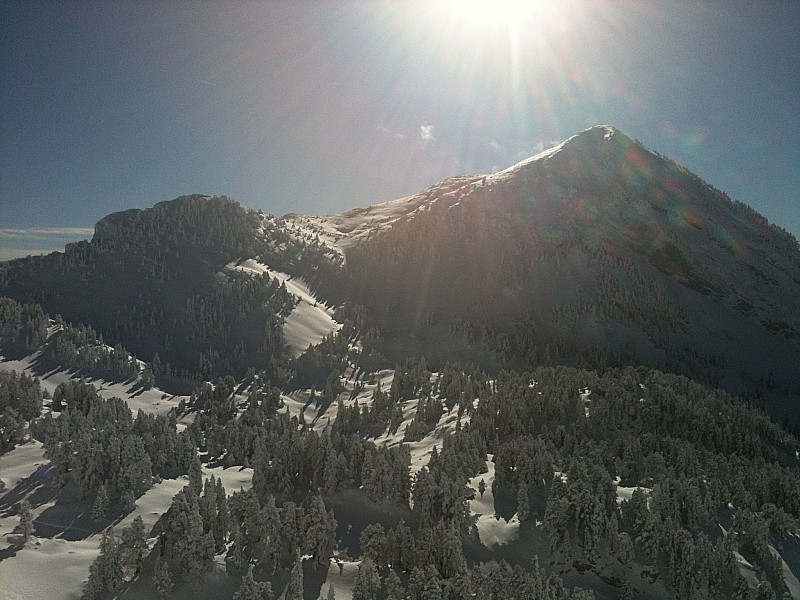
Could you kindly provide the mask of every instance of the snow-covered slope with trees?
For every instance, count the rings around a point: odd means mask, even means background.
[[[0,598],[252,598],[376,600],[552,597],[562,599],[800,597],[800,441],[755,408],[764,404],[782,419],[795,387],[800,276],[797,241],[678,166],[609,127],[598,126],[497,174],[456,176],[413,196],[331,217],[262,215],[224,198],[188,196],[141,211],[117,213],[99,221],[94,239],[58,254],[7,263],[0,268],[0,310]],[[744,401],[718,388],[744,392]]]

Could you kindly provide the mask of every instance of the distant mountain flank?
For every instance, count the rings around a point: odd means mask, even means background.
[[[265,222],[260,215],[227,198],[192,195],[161,203],[146,210],[130,210],[110,215],[98,221],[92,241],[67,245],[65,252],[8,262],[3,269],[1,293],[17,300],[41,305],[47,313],[60,315],[68,321],[92,326],[110,345],[121,343],[138,357],[154,364],[154,370],[163,382],[194,382],[228,374],[241,377],[248,367],[279,370],[278,364],[288,357],[280,331],[283,320],[296,304],[281,282],[262,275],[256,276],[231,270],[223,272],[225,266],[243,256],[252,256],[263,247]],[[281,239],[276,232],[271,239]]]
[[[378,343],[366,345],[397,359],[408,353],[422,354],[435,364],[447,360],[474,361],[493,368],[562,363],[588,367],[641,363],[676,372],[764,400],[780,387],[779,398],[797,395],[800,377],[800,254],[796,240],[742,203],[735,202],[682,167],[635,142],[614,128],[604,126],[588,129],[561,144],[499,173],[445,182],[405,201],[409,209],[388,224],[337,242],[347,248],[343,275],[333,286],[337,301],[357,303],[366,329],[374,328]],[[401,200],[371,208],[372,214],[398,213]],[[341,227],[342,217],[316,222],[319,229]]]
[[[243,368],[270,369],[274,374],[291,372],[282,322],[295,306],[269,271],[300,279],[361,335],[364,363],[394,365],[409,356],[425,357],[435,367],[458,360],[492,371],[560,364],[589,368],[642,364],[681,374],[744,395],[781,418],[799,409],[789,403],[800,391],[800,251],[797,240],[742,203],[734,201],[676,163],[648,149],[611,126],[597,126],[496,174],[455,176],[410,197],[326,217],[292,214],[279,218],[251,211],[224,197],[186,196],[145,209],[115,213],[98,221],[92,241],[69,245],[62,253],[7,262],[0,267],[0,294],[40,306],[73,322],[91,325],[111,343],[121,343],[141,359],[169,362],[172,375],[199,378]],[[265,266],[259,283],[247,282],[254,272],[224,268],[246,260]]]

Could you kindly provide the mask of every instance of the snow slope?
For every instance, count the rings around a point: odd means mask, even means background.
[[[156,415],[166,415],[172,408],[177,406],[181,399],[188,400],[188,396],[181,396],[169,394],[158,388],[154,387],[146,390],[142,389],[138,379],[125,382],[110,382],[102,379],[82,378],[84,382],[93,384],[97,389],[99,394],[106,399],[116,397],[124,399],[134,414],[140,409]],[[74,378],[73,372],[68,369],[57,369],[40,375],[34,367],[39,353],[36,353],[19,360],[8,360],[0,354],[0,371],[14,371],[38,377],[43,392],[47,391],[52,395],[59,384],[64,383]]]
[[[0,575],[0,600],[36,599],[49,600],[71,600],[80,596],[91,564],[97,556],[101,533],[96,531],[81,540],[68,540],[63,537],[65,530],[78,531],[81,527],[73,523],[43,523],[42,514],[56,508],[58,494],[46,492],[46,460],[41,442],[29,441],[0,456],[0,476],[7,489],[0,496]],[[83,379],[95,386],[103,398],[119,397],[126,401],[134,413],[140,409],[153,414],[166,414],[185,397],[169,395],[156,388],[141,391],[137,380],[122,383],[110,382],[99,379]],[[185,479],[165,480],[155,485],[137,500],[136,509],[115,525],[117,532],[129,524],[137,515],[141,516],[148,531],[169,507],[173,496],[187,483]],[[37,354],[13,362],[0,355],[0,370],[22,372],[39,377],[42,389],[52,394],[58,385],[71,379],[73,374],[67,369],[59,369],[40,375],[34,370]],[[13,531],[19,523],[18,503],[26,498],[31,502],[36,534],[45,529],[57,531],[52,537],[32,537],[24,547],[20,547],[18,537]],[[224,485],[234,491],[250,485],[252,473],[245,470],[240,473],[230,469],[225,472],[221,468],[207,471],[223,479]]]
[[[471,186],[480,185],[487,177],[483,175],[463,175],[447,179],[432,187],[416,194],[363,208],[356,208],[339,215],[327,216],[311,216],[292,213],[285,215],[282,219],[284,225],[289,232],[300,238],[313,238],[324,244],[344,260],[346,250],[373,236],[390,229],[398,221],[412,218],[415,214],[429,210],[433,202],[444,201],[454,203],[461,197],[468,192]]]
[[[275,270],[253,259],[248,259],[244,261],[229,263],[222,272],[237,271],[252,274],[266,274],[284,284],[289,292],[297,299],[297,304],[290,314],[286,317],[283,328],[283,335],[294,356],[298,356],[308,349],[308,345],[315,345],[321,342],[324,337],[339,329],[341,325],[333,319],[333,309],[318,300],[303,281],[281,272]]]
[[[518,538],[520,522],[515,514],[508,522],[495,514],[494,498],[492,488],[495,476],[495,465],[493,461],[494,457],[490,453],[486,461],[487,472],[478,475],[470,480],[468,484],[474,491],[474,498],[469,502],[471,515],[478,517],[476,524],[481,543],[488,547],[507,544]],[[479,493],[479,484],[482,479],[486,487],[483,496]]]

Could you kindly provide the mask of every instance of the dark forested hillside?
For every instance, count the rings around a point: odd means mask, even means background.
[[[284,360],[285,348],[280,333],[280,323],[295,303],[282,286],[265,275],[254,278],[236,272],[220,273],[227,263],[255,255],[266,248],[267,241],[281,239],[279,234],[272,235],[261,226],[266,221],[259,215],[224,197],[187,196],[144,210],[132,210],[110,215],[98,222],[93,240],[66,246],[65,252],[13,261],[0,268],[0,292],[23,302],[35,303],[51,314],[58,314],[73,323],[92,327],[109,345],[122,343],[144,361],[153,362],[157,377],[164,381],[196,381],[226,374],[243,375],[247,367],[262,368]]]

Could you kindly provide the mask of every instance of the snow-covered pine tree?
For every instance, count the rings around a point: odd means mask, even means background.
[[[353,600],[377,600],[380,587],[380,577],[374,564],[370,558],[364,558],[359,566],[352,595]]]
[[[98,490],[91,512],[91,516],[93,520],[99,522],[105,520],[107,513],[109,502],[109,497],[105,486],[101,485]]]
[[[174,497],[169,520],[166,529],[166,538],[169,551],[173,557],[179,560],[180,567],[184,570],[190,572],[200,572],[208,566],[208,555],[207,546],[203,530],[203,523],[199,508],[198,500],[191,486],[186,486]],[[212,538],[212,559],[213,557],[213,536]]]
[[[270,582],[256,582],[253,577],[253,568],[251,565],[247,573],[243,579],[240,588],[233,596],[233,600],[275,600]]]
[[[189,485],[193,490],[196,496],[200,496],[203,490],[203,483],[202,464],[195,450],[195,454],[189,465],[188,475],[189,479]]]
[[[405,589],[399,576],[393,569],[390,569],[386,576],[383,583],[386,593],[386,600],[404,600],[405,596]]]
[[[517,497],[517,508],[519,521],[522,523],[528,520],[530,516],[530,506],[527,485],[523,482],[519,485]]]
[[[33,533],[34,529],[33,517],[30,503],[26,500],[23,500],[20,504],[20,522],[19,520],[18,530],[22,538],[23,543],[27,542]]]
[[[103,533],[100,544],[100,553],[90,567],[89,576],[83,598],[87,600],[97,600],[114,595],[121,589],[123,582],[123,576],[119,543],[112,530]]]
[[[160,557],[156,562],[153,577],[153,583],[158,593],[165,598],[169,595],[174,585],[171,578],[168,565],[166,560]]]
[[[141,516],[137,515],[129,526],[122,530],[120,546],[123,569],[128,573],[134,576],[139,573],[145,555],[147,550],[147,539],[146,530]]]
[[[304,582],[302,559],[299,552],[295,552],[294,560],[290,575],[290,581],[289,581],[285,596],[285,600],[303,600]]]

